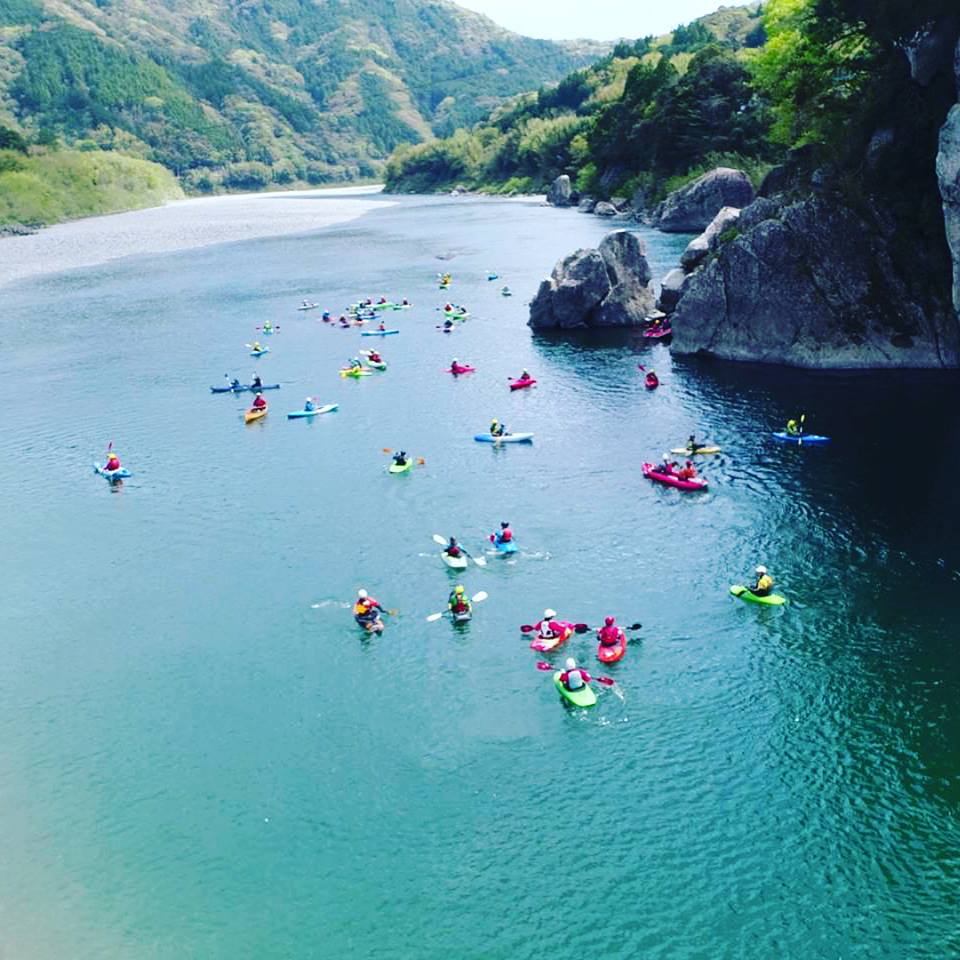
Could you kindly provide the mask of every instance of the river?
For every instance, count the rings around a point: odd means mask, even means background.
[[[55,259],[2,288],[7,414],[0,440],[6,558],[0,636],[0,954],[10,960],[324,957],[507,960],[570,958],[937,960],[960,956],[960,672],[957,654],[960,572],[956,379],[930,375],[823,374],[671,359],[665,348],[622,333],[591,342],[531,335],[524,306],[559,255],[600,240],[608,223],[524,201],[357,197],[359,219],[308,232],[157,251],[62,269]],[[548,605],[572,620],[596,623],[608,612],[644,624],[593,711],[566,710],[519,631]],[[337,368],[370,341],[294,310],[305,296],[335,308],[381,292],[416,304],[387,318],[402,331],[380,344],[391,369],[358,382],[340,380]],[[443,607],[451,583],[430,534],[456,534],[475,552],[502,519],[512,522],[521,552],[466,573],[467,590],[489,592],[466,629],[424,619]],[[711,490],[692,496],[645,481],[639,467],[694,431],[724,448],[700,464]],[[243,425],[244,398],[208,393],[227,374],[246,379],[254,368],[281,385],[265,421]],[[763,561],[791,603],[777,610],[744,603],[727,593]],[[347,604],[361,586],[398,611],[381,638],[362,639]],[[768,435],[796,412],[835,441],[826,448],[782,448]],[[439,333],[437,271],[455,274],[450,296],[474,314],[452,337]],[[493,448],[471,439],[493,416],[536,435],[533,446]],[[672,266],[687,239],[642,231],[656,277]],[[111,439],[134,476],[113,488],[90,470]],[[426,461],[406,477],[387,476],[385,450],[402,447]],[[285,420],[309,393],[341,409],[313,422]],[[253,362],[244,348],[265,318],[279,325],[268,356]],[[511,395],[506,380],[526,365],[540,383]],[[566,645],[591,670],[597,665],[589,636]],[[442,371],[453,354],[479,370],[456,380]],[[636,363],[656,367],[663,386],[646,392]],[[90,221],[83,243],[110,244]],[[149,232],[150,211],[125,222]]]

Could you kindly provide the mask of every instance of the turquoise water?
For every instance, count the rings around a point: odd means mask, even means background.
[[[0,441],[6,552],[0,658],[0,946],[4,958],[579,958],[946,958],[960,956],[960,707],[957,381],[936,377],[831,375],[671,360],[666,350],[625,334],[589,343],[530,335],[524,303],[561,254],[599,240],[607,226],[595,218],[518,203],[409,199],[340,228],[56,274],[3,290],[8,411]],[[645,624],[623,662],[604,670],[619,682],[592,712],[567,711],[518,630],[549,605],[571,619],[595,623],[607,612]],[[338,366],[370,341],[293,310],[305,296],[335,308],[380,292],[414,301],[410,313],[388,315],[403,331],[380,344],[391,370],[357,383],[339,379]],[[456,580],[441,564],[430,534],[456,534],[476,552],[501,519],[512,521],[522,552],[466,574],[467,589],[490,593],[467,628],[427,622]],[[711,491],[689,496],[644,481],[639,466],[695,431],[725,448],[701,464]],[[265,422],[243,425],[244,399],[208,394],[225,372],[245,379],[253,369],[280,383]],[[726,590],[764,561],[792,604],[771,610],[733,600]],[[347,604],[362,585],[399,612],[379,639],[358,636]],[[438,331],[436,273],[448,266],[473,319],[449,338]],[[776,447],[766,433],[802,409],[810,429],[835,436],[829,449]],[[495,449],[472,441],[493,416],[536,435],[535,445]],[[90,471],[111,438],[135,476],[114,489]],[[644,234],[657,277],[673,264],[686,238]],[[408,477],[387,477],[384,449],[403,447],[427,461]],[[267,317],[281,326],[265,359],[251,361],[243,346]],[[309,392],[341,410],[312,422],[285,420]],[[510,395],[506,383],[524,365],[540,380],[537,389]],[[442,372],[453,354],[479,370],[457,380]],[[636,363],[656,366],[664,386],[647,393]],[[578,637],[567,648],[593,668],[594,643]]]

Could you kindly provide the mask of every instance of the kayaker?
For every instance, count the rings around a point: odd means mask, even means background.
[[[385,296],[381,296],[378,301],[378,304],[385,304],[388,302]]]
[[[510,296],[512,295],[510,290],[508,286],[504,286],[501,291],[502,296]]]
[[[242,386],[237,378],[233,378],[230,384],[231,389],[236,390]]]
[[[378,325],[377,330],[380,332],[384,332],[386,329],[385,324],[383,320],[381,320]]]
[[[448,605],[451,612],[455,614],[468,613],[473,609],[470,601],[465,594],[465,588],[461,585],[457,585],[451,593],[448,599]]]
[[[500,424],[498,420],[494,418],[491,422],[490,427],[490,435],[496,437],[506,436],[507,432],[505,425]]]
[[[253,352],[258,352],[263,351],[259,341],[255,341],[251,348]]]
[[[444,312],[449,313],[454,312],[454,308],[452,304],[448,302],[444,307]]]
[[[539,637],[546,640],[552,640],[557,636],[558,626],[555,622],[557,612],[551,609],[544,610],[543,618],[536,626]]]
[[[649,370],[646,375],[646,380],[649,384],[654,385],[659,385],[659,380],[657,375],[654,370]]]
[[[381,605],[377,600],[369,596],[368,592],[364,589],[360,589],[353,610],[356,620],[361,623],[373,623],[380,619]]]
[[[263,325],[264,332],[270,332],[273,328],[272,324],[267,320]]]
[[[376,350],[369,350],[367,356],[369,362],[376,363],[383,363],[382,358]]]
[[[444,553],[451,558],[458,558],[462,556],[462,551],[457,542],[455,537],[451,536],[449,542],[445,548]]]
[[[655,472],[666,475],[672,475],[673,471],[673,463],[670,459],[670,454],[665,452],[662,456],[662,462],[655,467]]]
[[[570,691],[575,691],[581,689],[587,683],[591,682],[592,678],[587,671],[577,667],[575,659],[571,657],[566,659],[565,666],[565,670],[560,674],[560,679],[566,689]]]
[[[498,533],[491,535],[491,541],[500,544],[512,542],[513,538],[513,534],[511,530],[508,522],[501,522],[500,526],[501,528]]]
[[[694,440],[696,435],[692,434],[688,437],[687,446],[689,453],[696,454],[698,450],[703,448],[707,445],[698,443]]]
[[[677,471],[677,477],[684,480],[691,480],[697,476],[697,472],[691,460],[687,459],[684,466]]]
[[[621,631],[617,625],[613,616],[607,616],[604,621],[604,625],[598,632],[598,639],[600,644],[607,647],[612,647],[619,644]]]
[[[357,369],[361,368],[361,362],[359,358],[355,357],[350,359],[348,365],[348,369]]]
[[[267,407],[267,402],[260,391],[258,391],[252,405],[254,410],[265,410]]]
[[[407,463],[407,455],[405,451],[401,451],[398,453],[393,455],[393,459],[394,463],[398,466],[405,466]]]
[[[407,307],[412,306],[407,298],[403,298],[401,302],[401,306]]]
[[[339,322],[342,328],[349,328],[350,324],[346,317],[342,315],[339,319]]]
[[[787,421],[786,428],[786,432],[791,436],[798,436],[802,435],[802,428],[796,419],[791,419]]]
[[[452,373],[459,373],[462,369],[459,362],[458,358],[454,358],[451,362],[450,371]]]
[[[115,471],[121,469],[121,462],[116,451],[111,451],[108,456],[104,469],[107,471]]]
[[[322,314],[322,318],[323,322],[330,322],[332,319],[332,313],[328,310],[324,310]]]
[[[255,373],[252,378],[251,389],[258,390],[262,388],[262,380],[259,374]]]
[[[524,369],[521,374],[519,378],[518,378],[520,382],[525,382],[531,380],[532,378],[528,371]]]
[[[306,397],[304,409],[306,411],[312,411],[316,409],[314,401],[312,397]]]
[[[443,324],[443,330],[446,332],[450,332],[454,325],[453,321],[447,317]]]
[[[774,579],[768,574],[767,567],[760,565],[755,568],[756,580],[754,585],[750,587],[751,592],[757,596],[768,596],[774,585]]]

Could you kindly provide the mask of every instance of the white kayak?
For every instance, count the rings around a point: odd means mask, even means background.
[[[486,434],[478,434],[474,436],[475,441],[479,442],[494,443],[515,443],[532,442],[534,435],[533,433],[511,433],[501,436],[495,436],[488,433]]]
[[[441,555],[442,559],[447,566],[453,569],[464,569],[468,568],[469,560],[465,554],[458,557],[451,557],[445,551]]]

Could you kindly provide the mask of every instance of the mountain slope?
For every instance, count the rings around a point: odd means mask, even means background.
[[[549,79],[556,79],[602,52],[602,45],[572,47],[520,37],[443,0],[0,0],[0,122],[41,140],[83,141],[162,162],[193,187],[252,187],[303,180],[316,183],[377,173],[396,144],[425,140],[481,118],[506,98]]]

